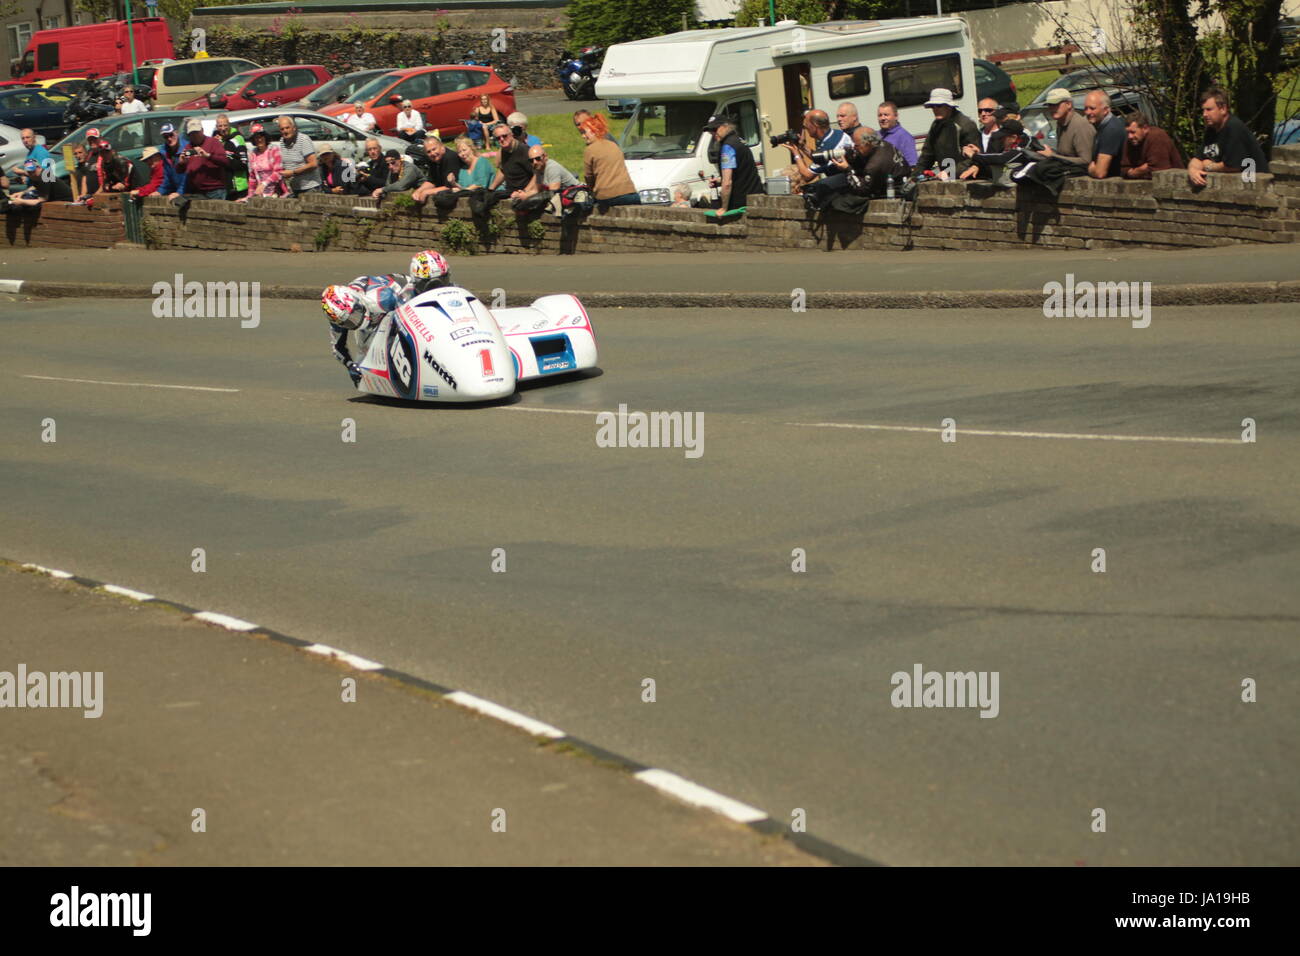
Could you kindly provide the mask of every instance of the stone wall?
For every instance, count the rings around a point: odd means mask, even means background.
[[[196,200],[183,211],[155,197],[145,200],[142,233],[149,244],[159,248],[278,250],[350,249],[411,250],[432,246],[453,253],[559,254],[566,252],[704,252],[719,249],[822,249],[1126,248],[1189,248],[1245,243],[1295,242],[1300,235],[1300,146],[1275,149],[1271,173],[1247,185],[1236,175],[1212,175],[1208,187],[1193,191],[1181,170],[1161,173],[1151,182],[1068,180],[1056,202],[1033,186],[1000,191],[987,184],[929,183],[921,187],[916,203],[876,199],[865,216],[810,216],[799,197],[754,196],[744,218],[721,224],[696,210],[656,206],[616,207],[567,228],[551,215],[519,222],[506,204],[499,204],[489,223],[475,224],[464,201],[449,214],[431,208],[403,208],[400,200],[379,204],[368,198],[315,195],[298,200],[257,200],[241,203]],[[69,247],[108,245],[121,238],[122,218],[111,202],[93,211],[71,206],[45,206],[27,239],[11,224],[9,241]]]
[[[69,248],[108,248],[126,239],[122,212],[117,197],[107,197],[105,201],[97,201],[94,208],[78,205],[56,203],[27,208],[13,207],[4,215],[5,243],[10,246],[39,246]]]

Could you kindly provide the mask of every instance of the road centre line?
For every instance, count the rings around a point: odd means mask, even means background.
[[[183,390],[192,390],[210,392],[237,393],[241,389],[146,383],[104,381],[25,374],[20,376],[29,379],[85,384],[136,387],[144,387]]]
[[[1244,444],[1240,439],[1176,436],[1157,436],[1090,433],[1066,433],[981,429],[961,428],[954,425],[953,433],[964,436],[1008,437],[1073,440],[1085,440],[1240,445]],[[785,425],[796,427],[833,428],[895,432],[915,432],[939,434],[948,430],[941,427],[843,423],[810,423],[786,422]]]

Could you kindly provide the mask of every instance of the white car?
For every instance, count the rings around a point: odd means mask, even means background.
[[[365,134],[335,118],[305,107],[277,107],[229,112],[230,123],[247,139],[249,127],[254,123],[262,124],[271,143],[279,142],[280,136],[277,121],[280,116],[288,115],[293,119],[299,132],[305,135],[318,147],[327,144],[340,156],[356,161],[365,157],[365,139],[374,137],[379,143],[382,151],[394,149],[403,154],[411,144],[405,140],[392,136],[380,134]],[[215,113],[209,113],[207,117],[214,117]]]
[[[0,124],[0,169],[6,172],[26,159],[27,149],[22,143],[19,129],[10,125]],[[44,135],[36,134],[36,141],[38,145],[45,145],[45,139]]]

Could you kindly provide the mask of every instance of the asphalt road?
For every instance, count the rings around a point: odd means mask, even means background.
[[[320,309],[308,303],[263,303],[261,326],[242,330],[235,319],[155,320],[146,301],[0,303],[9,372],[0,383],[0,556],[65,568],[323,642],[477,693],[649,764],[668,768],[783,818],[803,808],[811,833],[888,864],[1294,864],[1300,856],[1296,822],[1297,594],[1300,336],[1293,305],[1158,311],[1144,331],[1121,319],[1047,319],[1033,311],[816,313],[598,311],[604,375],[522,393],[515,405],[474,410],[398,406],[354,396],[328,352]],[[704,453],[596,446],[595,410],[704,412]],[[891,674],[924,670],[998,672],[1000,712],[891,707]],[[69,382],[64,379],[198,386],[239,391],[192,391]],[[1219,439],[1227,442],[1081,440],[1064,434]],[[929,432],[807,426],[828,424],[905,426]],[[1256,419],[1259,441],[1238,442],[1244,417]],[[340,441],[342,418],[356,419],[356,444]],[[941,419],[956,419],[957,442],[940,441]],[[207,573],[191,572],[193,548],[206,548]],[[792,549],[806,549],[807,572],[791,572]],[[1258,681],[1258,702],[1241,702],[1244,679]],[[507,573],[491,572],[494,548],[506,549]],[[1106,549],[1107,573],[1091,572],[1094,548]],[[57,442],[40,441],[45,418],[56,420]],[[643,679],[656,681],[656,702],[642,702]],[[1106,811],[1106,833],[1092,832],[1097,807]]]

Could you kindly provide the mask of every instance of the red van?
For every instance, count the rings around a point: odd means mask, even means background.
[[[165,18],[155,17],[132,21],[130,34],[125,20],[37,31],[33,34],[13,75],[24,80],[36,80],[89,74],[106,75],[131,71],[133,67],[148,59],[174,56],[174,46]]]

